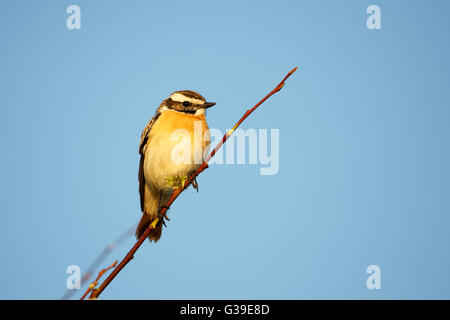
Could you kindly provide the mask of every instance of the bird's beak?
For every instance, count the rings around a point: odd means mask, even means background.
[[[217,104],[213,102],[205,102],[202,106],[202,108],[209,108]]]

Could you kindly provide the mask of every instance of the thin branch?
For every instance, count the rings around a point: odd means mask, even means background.
[[[102,276],[105,273],[116,266],[118,261],[119,260],[115,260],[113,264],[108,267],[101,270],[98,274],[97,278],[91,283],[86,291],[80,300],[83,300],[89,293],[92,290],[97,286],[99,280]]]
[[[136,224],[124,232],[116,239],[112,242],[107,245],[100,253],[88,268],[81,279],[80,286],[83,286],[90,278],[95,271],[103,262],[111,252],[121,244],[130,236],[133,234],[136,228]],[[73,294],[76,290],[68,290],[62,297],[61,299],[64,300],[70,299]]]
[[[298,69],[296,67],[290,71],[277,86],[262,99],[252,108],[247,110],[245,114],[241,118],[232,129],[227,132],[218,144],[196,171],[194,175],[189,176],[182,188],[175,189],[172,193],[165,207],[162,208],[160,218],[156,218],[146,229],[128,253],[119,264],[97,289],[93,289],[90,296],[90,299],[97,299],[103,291],[117,275],[134,257],[135,253],[146,239],[151,231],[151,230],[156,228],[164,219],[166,212],[171,205],[184,190],[192,183],[196,176],[203,172],[208,167],[208,163],[210,160],[245,119],[264,102],[270,97],[282,89],[285,84],[285,81]]]

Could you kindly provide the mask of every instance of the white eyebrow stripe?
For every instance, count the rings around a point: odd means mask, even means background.
[[[170,97],[170,99],[174,101],[181,102],[187,101],[194,104],[201,104],[205,103],[202,100],[188,97],[180,93],[173,93]]]

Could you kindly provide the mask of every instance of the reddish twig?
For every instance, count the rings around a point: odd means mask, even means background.
[[[98,275],[96,279],[91,283],[86,291],[80,300],[84,300],[84,299],[89,293],[92,290],[96,287],[101,276],[109,270],[113,268],[117,265],[118,260],[115,260],[113,264],[106,268],[101,270]]]
[[[110,253],[130,236],[133,234],[135,229],[136,229],[136,225],[134,225],[126,231],[122,233],[119,237],[105,247],[97,257],[88,268],[81,279],[80,286],[83,286],[89,279],[95,271],[103,262]],[[61,299],[64,300],[70,299],[70,298],[76,290],[68,290]]]
[[[93,289],[90,296],[91,299],[96,299],[116,276],[134,257],[135,252],[136,252],[148,236],[152,229],[156,228],[163,220],[167,210],[180,194],[184,190],[192,183],[196,176],[203,172],[208,167],[208,163],[210,160],[222,146],[241,123],[256,109],[271,96],[281,90],[284,85],[286,80],[298,69],[296,67],[290,71],[277,86],[262,99],[252,108],[247,110],[246,112],[230,131],[227,132],[222,139],[210,154],[206,157],[204,161],[196,171],[194,175],[190,175],[182,188],[175,189],[172,193],[165,207],[161,208],[161,218],[156,218],[146,229],[131,249],[119,264],[97,289]]]

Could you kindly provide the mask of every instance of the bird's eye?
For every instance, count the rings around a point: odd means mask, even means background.
[[[186,101],[185,101],[181,104],[185,107],[189,107],[191,105],[190,102]]]

